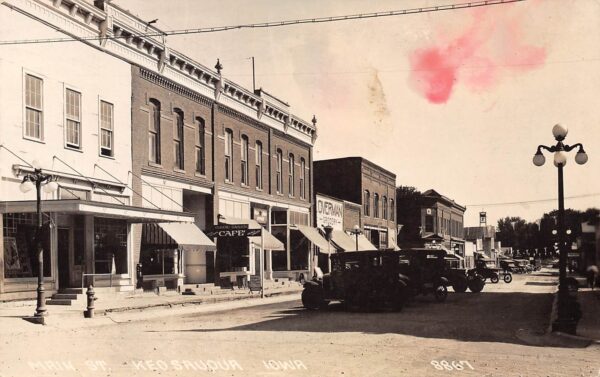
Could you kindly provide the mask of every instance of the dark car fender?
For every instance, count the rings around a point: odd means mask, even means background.
[[[445,277],[440,277],[439,279],[439,283],[445,286],[449,286],[451,285],[449,279],[448,279]]]
[[[303,286],[306,289],[314,288],[318,288],[322,287],[322,282],[318,281],[310,280],[312,281],[306,281]]]

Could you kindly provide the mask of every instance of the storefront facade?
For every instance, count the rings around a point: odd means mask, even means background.
[[[395,175],[381,167],[361,157],[350,157],[337,159],[314,161],[315,177],[315,191],[335,198],[358,204],[362,207],[359,219],[356,219],[355,207],[350,204],[344,206],[348,208],[348,219],[352,219],[357,224],[345,224],[354,226],[358,225],[364,237],[359,237],[359,241],[364,238],[377,249],[396,248],[395,195]],[[363,241],[363,247],[370,247],[367,243]]]

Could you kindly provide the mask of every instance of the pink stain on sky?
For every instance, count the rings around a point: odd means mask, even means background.
[[[440,104],[447,102],[457,84],[463,84],[472,91],[479,92],[492,88],[502,78],[502,74],[509,71],[524,72],[538,68],[544,63],[546,56],[546,49],[526,43],[523,25],[519,16],[510,16],[510,13],[489,13],[484,9],[478,9],[472,13],[473,17],[472,24],[455,39],[439,41],[437,45],[413,51],[410,56],[411,72],[411,83],[414,89],[431,103]]]

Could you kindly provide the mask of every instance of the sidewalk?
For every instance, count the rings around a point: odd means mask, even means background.
[[[84,319],[83,312],[85,305],[78,301],[74,306],[46,305],[48,315],[46,321],[47,327],[56,328],[67,328],[90,325],[101,325],[116,321],[113,317],[130,321],[147,319],[167,315],[193,312],[199,310],[204,311],[217,311],[228,310],[234,307],[246,307],[299,299],[303,287],[299,284],[283,287],[270,287],[265,289],[264,299],[260,299],[260,292],[251,293],[247,290],[228,290],[223,293],[212,295],[183,295],[173,292],[157,295],[153,293],[123,294],[109,294],[99,295],[95,303],[94,319]],[[12,302],[0,303],[0,333],[26,331],[32,327],[39,329],[43,326],[34,325],[23,320],[24,317],[32,316],[35,310],[36,301],[16,301]]]

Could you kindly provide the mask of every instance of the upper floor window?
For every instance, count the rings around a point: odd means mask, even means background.
[[[433,232],[434,230],[434,217],[431,215],[426,215],[425,218],[425,232]]]
[[[370,192],[367,190],[364,191],[363,206],[363,211],[365,216],[370,216]]]
[[[80,149],[81,145],[81,94],[68,88],[65,92],[65,128],[66,146],[70,148]]]
[[[25,78],[25,137],[41,140],[43,139],[43,82],[40,78],[27,74]]]
[[[173,140],[174,154],[174,166],[176,169],[183,170],[184,168],[184,113],[179,109],[174,109],[176,121]]]
[[[277,149],[276,154],[276,192],[280,194],[282,193],[283,186],[282,179],[282,170],[283,160],[282,151],[279,149]]]
[[[382,198],[382,218],[385,220],[389,219],[388,218],[388,203],[387,198],[388,197],[384,196]]]
[[[154,99],[149,99],[150,111],[150,119],[148,139],[149,151],[149,161],[153,163],[160,164],[161,160],[161,139],[160,141],[161,133],[160,121],[161,119],[161,106],[160,102]]]
[[[306,178],[306,166],[305,159],[301,157],[300,164],[300,198],[305,200],[306,196],[306,190],[305,186]]]
[[[255,147],[255,161],[256,167],[255,171],[256,179],[256,188],[260,190],[264,189],[263,188],[262,174],[263,158],[263,147],[261,142],[257,140]]]
[[[197,117],[197,132],[196,137],[197,135],[196,144],[196,172],[204,176],[205,172],[205,123],[204,119]]]
[[[293,154],[289,154],[289,167],[288,174],[289,196],[294,196],[295,194],[295,159]]]
[[[373,205],[374,213],[374,218],[379,218],[379,196],[376,192],[374,195]]]
[[[249,181],[248,162],[248,151],[249,143],[247,135],[242,135],[241,142],[241,183],[244,185],[248,185]]]
[[[113,104],[101,100],[100,105],[100,130],[101,134],[100,141],[100,154],[103,156],[107,156],[111,157],[114,156],[113,146],[114,140],[113,134],[114,122],[114,111]]]
[[[395,216],[396,210],[394,202],[394,199],[390,199],[390,214],[389,218],[391,221],[395,221]]]
[[[224,161],[225,177],[225,181],[229,182],[233,182],[233,167],[232,162],[233,156],[232,158],[233,148],[233,134],[232,130],[228,129],[225,132]]]

